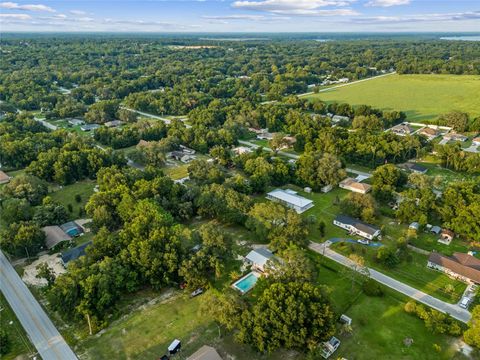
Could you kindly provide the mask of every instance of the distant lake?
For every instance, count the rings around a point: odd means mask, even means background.
[[[442,37],[439,39],[444,40],[463,41],[480,41],[480,36],[476,35],[477,36],[458,36]]]
[[[327,42],[332,40],[330,39],[315,39],[315,41],[320,42]]]

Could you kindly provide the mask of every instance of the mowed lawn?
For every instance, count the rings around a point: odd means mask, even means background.
[[[334,89],[324,92],[307,96],[306,98],[318,98],[327,102],[344,102],[353,105],[366,104],[384,110],[396,110],[406,112],[408,121],[418,121],[431,120],[444,113],[455,110],[466,112],[472,117],[480,116],[480,76],[474,75],[394,75],[378,78],[371,80]]]
[[[73,184],[64,186],[50,193],[49,196],[54,200],[65,206],[70,220],[74,220],[80,218],[80,209],[84,209],[85,205],[90,197],[94,193],[95,181],[91,180],[83,180],[77,182]],[[80,195],[80,200],[78,203],[75,199],[75,195]],[[71,204],[72,208],[71,212],[68,211],[68,205]]]

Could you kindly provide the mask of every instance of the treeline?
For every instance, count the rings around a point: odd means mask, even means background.
[[[166,112],[184,115],[198,103],[203,103],[210,98],[222,98],[235,97],[256,100],[263,94],[267,100],[277,100],[285,95],[306,92],[308,84],[318,84],[328,76],[332,79],[347,77],[352,81],[395,69],[400,73],[431,73],[480,74],[479,47],[474,43],[425,40],[412,41],[384,40],[333,41],[322,43],[311,41],[292,42],[286,40],[246,42],[224,42],[220,45],[208,49],[180,50],[168,45],[178,44],[178,39],[128,38],[95,39],[90,37],[55,38],[30,38],[27,42],[17,38],[2,39],[3,59],[0,69],[0,99],[24,110],[44,110],[59,116],[79,116],[97,100],[121,100],[134,93],[148,94],[145,106],[152,106],[159,113]],[[142,101],[134,95],[128,102],[143,109]],[[200,40],[191,38],[180,40],[186,45],[199,44]],[[65,89],[71,92],[65,95]]]
[[[38,153],[46,151],[51,148],[63,146],[70,136],[68,132],[63,130],[52,132],[48,130],[41,124],[22,115],[7,115],[0,123],[0,162],[4,168],[22,168],[28,165],[36,158]]]

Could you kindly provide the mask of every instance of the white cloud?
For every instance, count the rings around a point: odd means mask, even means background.
[[[334,9],[322,10],[319,8],[328,7],[343,7],[349,5],[356,0],[269,0],[245,1],[235,1],[232,5],[233,7],[241,9],[261,11],[277,14],[287,15],[314,16],[335,16],[358,15],[358,13],[351,9]]]
[[[368,2],[367,1],[366,6],[377,7],[388,7],[401,5],[405,5],[409,4],[412,0],[372,0]]]
[[[396,23],[429,22],[439,22],[456,21],[475,20],[480,19],[480,11],[471,11],[473,12],[450,13],[443,13],[422,14],[416,15],[394,16],[359,17],[351,20],[354,22],[364,24],[383,23]]]
[[[87,15],[87,12],[80,10],[72,10],[68,12],[72,14],[75,15]]]
[[[23,20],[31,20],[32,18],[30,15],[26,14],[0,14],[0,18],[4,19]]]
[[[0,4],[0,8],[19,10],[29,11],[44,12],[54,12],[56,11],[52,8],[48,6],[40,4],[27,4],[21,5],[17,3],[11,2],[3,2],[1,3]]]
[[[243,14],[240,14],[236,15],[213,16],[202,16],[202,18],[210,20],[216,20],[220,21],[231,20],[236,20],[257,21],[263,21],[267,22],[272,21],[281,21],[290,20],[290,17],[282,16],[275,16],[253,15]]]

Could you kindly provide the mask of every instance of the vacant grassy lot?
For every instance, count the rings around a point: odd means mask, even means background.
[[[480,76],[434,75],[392,75],[335,89],[326,92],[305,96],[309,98],[317,98],[329,102],[344,102],[354,105],[367,104],[385,110],[397,110],[406,112],[408,120],[413,121],[431,120],[444,113],[454,110],[468,112],[472,118],[480,115]]]
[[[72,211],[68,213],[70,220],[78,219],[80,215],[80,209],[83,209],[85,205],[90,197],[94,192],[95,182],[91,180],[83,180],[70,185],[63,186],[63,187],[49,194],[52,198],[54,200],[64,205],[68,212],[68,204],[69,205],[70,203],[72,207]],[[80,203],[75,200],[75,195],[80,195]]]
[[[1,360],[9,360],[14,359],[18,360],[27,359],[29,355],[33,354],[37,351],[30,342],[26,334],[2,293],[0,293],[0,327],[5,330],[8,335],[11,345],[10,351],[6,355],[0,356]]]

